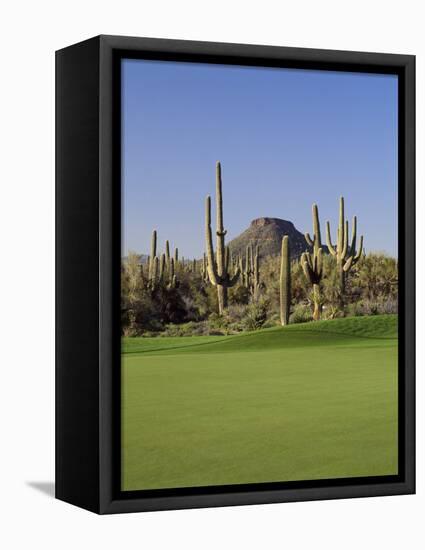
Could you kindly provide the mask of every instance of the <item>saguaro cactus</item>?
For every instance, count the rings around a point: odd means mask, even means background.
[[[155,261],[157,249],[157,234],[156,230],[153,230],[151,240],[151,249],[149,259],[149,279],[152,279],[154,275],[155,267]]]
[[[289,324],[289,320],[291,297],[291,273],[290,254],[289,237],[285,235],[282,239],[281,252],[280,286],[280,316],[282,326]]]
[[[344,207],[344,198],[340,196],[339,220],[336,245],[332,245],[330,226],[329,220],[327,224],[326,238],[329,251],[336,259],[339,279],[341,302],[343,302],[343,297],[345,293],[345,275],[360,259],[363,249],[363,235],[361,236],[358,251],[356,251],[357,229],[357,217],[353,216],[352,227],[352,233],[351,244],[348,246],[349,238],[349,229],[348,220],[345,220]]]
[[[160,280],[159,275],[159,261],[158,257],[155,256],[152,263],[152,269],[150,272],[148,285],[151,291],[157,290],[156,289]]]
[[[308,233],[305,234],[305,238],[308,245],[314,247],[312,252],[307,251],[302,254],[301,259],[301,264],[305,275],[313,290],[312,294],[314,307],[313,314],[313,320],[320,320],[322,309],[322,305],[320,288],[320,284],[323,274],[323,262],[320,224],[317,204],[313,204],[312,211],[314,238],[312,239]]]
[[[261,287],[260,275],[259,253],[259,249],[258,244],[255,249],[255,252],[253,256],[253,272],[252,289],[252,293],[255,300],[257,300],[259,296]]]
[[[168,277],[167,288],[171,289],[172,288],[177,288],[178,286],[178,282],[175,273],[175,262],[173,257],[172,259],[171,257],[169,266]]]
[[[146,271],[141,265],[141,274],[144,286],[153,293],[158,289],[159,285],[165,283],[168,288],[177,288],[179,284],[175,274],[175,259],[170,257],[170,251],[169,240],[166,241],[165,252],[158,259],[157,252],[157,232],[155,229],[152,234],[150,254],[148,258]],[[176,248],[176,255],[178,258],[178,253]]]
[[[165,252],[166,262],[166,266],[169,271],[170,265],[170,245],[168,240],[166,240],[166,244],[165,246],[166,250]]]
[[[258,298],[261,286],[260,278],[259,259],[259,248],[257,244],[254,252],[252,244],[246,247],[246,254],[245,263],[242,280],[243,278],[244,285],[249,291],[254,300]]]
[[[225,240],[226,230],[224,230],[223,221],[223,206],[222,189],[221,166],[219,161],[216,165],[216,256],[214,253],[211,225],[211,197],[207,195],[205,207],[205,229],[208,276],[212,284],[217,287],[219,311],[220,316],[224,311],[228,304],[228,289],[236,284],[240,274],[238,268],[235,274],[231,276],[229,270],[229,264],[230,256],[228,250],[226,253]]]
[[[259,248],[257,244],[254,252],[252,244],[246,246],[245,263],[240,255],[238,263],[241,274],[241,279],[243,286],[249,290],[254,299],[257,299],[261,288],[259,261]]]
[[[204,252],[201,266],[201,276],[204,283],[208,283],[209,280],[207,266],[207,259],[205,254]]]
[[[245,284],[246,288],[250,289],[251,285],[251,277],[253,273],[252,266],[251,246],[250,248],[249,244],[246,248],[245,260],[244,269],[244,277],[243,277]]]
[[[166,269],[166,255],[163,253],[160,258],[159,265],[159,281],[162,282],[164,278]]]

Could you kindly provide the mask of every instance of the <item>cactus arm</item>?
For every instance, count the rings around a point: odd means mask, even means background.
[[[317,254],[317,272],[319,279],[322,277],[323,273],[323,257],[322,248],[319,248]]]
[[[327,221],[326,226],[326,238],[327,246],[331,255],[335,256],[336,255],[336,251],[334,246],[333,245],[331,240],[330,223],[331,222]]]
[[[356,253],[356,248],[357,228],[357,218],[358,217],[354,216],[352,222],[352,238],[349,253],[349,255],[355,255]]]
[[[159,280],[162,281],[165,273],[166,258],[165,254],[161,254],[160,262],[159,267]]]
[[[302,257],[301,258],[301,264],[305,275],[308,281],[312,284],[312,270],[310,266],[307,253],[303,253]]]
[[[363,235],[360,236],[359,248],[357,253],[354,257],[355,261],[358,261],[360,258],[363,252]]]
[[[318,264],[318,258],[316,254],[313,255],[312,264],[312,270],[315,274],[317,272]]]
[[[347,255],[348,245],[348,238],[349,228],[348,221],[346,221],[344,225],[343,240],[343,245],[340,256],[341,261],[344,261]]]
[[[224,271],[226,274],[229,270],[230,264],[230,252],[228,247],[225,247],[225,256]]]
[[[216,274],[215,270],[208,263],[207,271],[209,278],[210,281],[213,286],[218,286],[219,284],[219,279]]]
[[[317,204],[313,204],[312,209],[313,224],[314,240],[315,253],[317,254],[317,252],[322,245],[321,242],[321,236],[320,225],[318,208]]]
[[[344,231],[345,227],[344,214],[344,198],[340,196],[339,222],[338,227],[338,232],[337,251],[340,252],[343,250],[344,246],[344,235],[345,235]]]
[[[304,260],[307,262],[310,269],[313,269],[313,263],[312,256],[309,252],[305,252],[304,255]]]
[[[345,263],[343,267],[344,272],[348,272],[349,271],[353,264],[354,257],[353,256],[349,256],[348,260]]]
[[[231,277],[227,283],[227,287],[231,288],[232,287],[236,284],[239,278],[240,274],[240,270],[241,269],[237,268],[235,274]]]
[[[360,236],[359,248],[357,252],[354,250],[353,254],[354,256],[354,262],[357,263],[360,259],[363,253],[363,235]]]
[[[313,247],[314,245],[314,243],[310,236],[310,235],[307,231],[304,236],[307,243],[310,247]]]
[[[205,229],[206,243],[207,265],[207,271],[211,282],[215,287],[218,283],[218,276],[216,268],[216,264],[214,256],[214,251],[212,238],[211,221],[211,199],[209,195],[206,199],[205,208]]]

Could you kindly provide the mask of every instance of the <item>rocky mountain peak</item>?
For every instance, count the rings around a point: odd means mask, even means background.
[[[278,218],[266,217],[262,217],[252,220],[248,228],[237,237],[228,243],[233,255],[244,254],[248,245],[259,246],[260,252],[260,256],[264,257],[272,255],[279,255],[281,246],[282,237],[287,234],[290,240],[291,254],[292,257],[298,257],[308,248],[303,234],[295,228],[294,224],[290,221]]]

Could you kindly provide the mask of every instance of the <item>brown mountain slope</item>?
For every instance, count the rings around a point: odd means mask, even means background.
[[[251,244],[254,246],[259,245],[261,258],[271,255],[280,255],[282,237],[287,234],[290,240],[291,254],[293,258],[299,257],[301,253],[309,248],[302,233],[296,229],[292,222],[276,218],[261,217],[253,220],[248,228],[236,238],[229,242],[229,246],[234,257],[241,253],[245,254],[246,247]]]

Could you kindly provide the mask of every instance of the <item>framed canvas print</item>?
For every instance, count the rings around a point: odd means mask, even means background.
[[[56,497],[98,513],[108,513],[414,493],[414,479],[414,277],[415,65],[413,56],[101,36],[56,52],[57,311],[56,360]]]

